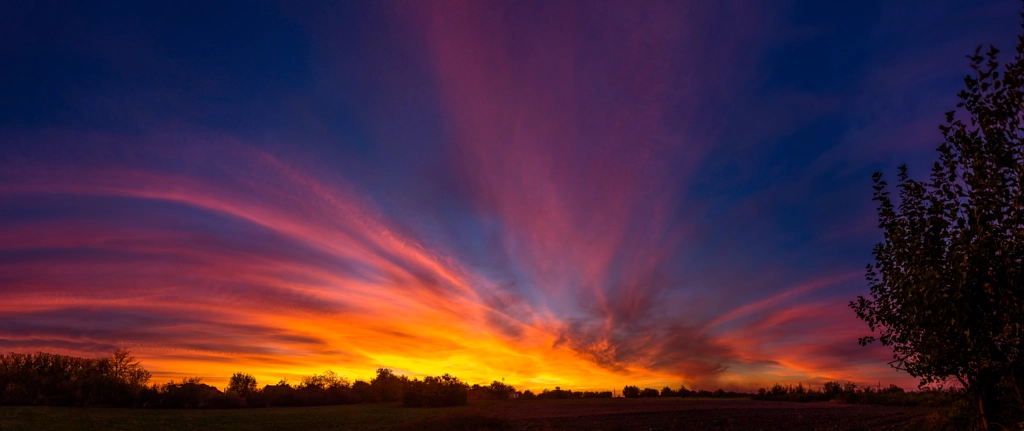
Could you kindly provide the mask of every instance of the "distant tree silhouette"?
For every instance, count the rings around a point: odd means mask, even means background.
[[[418,379],[410,380],[403,394],[403,405],[407,407],[443,407],[465,405],[468,400],[468,386],[457,378],[448,374],[437,377],[427,376],[422,381]]]
[[[676,392],[678,397],[687,397],[691,396],[692,392],[685,385],[681,385],[679,389]]]
[[[623,397],[630,398],[637,398],[641,396],[641,392],[640,387],[627,385],[623,388],[622,393]]]
[[[543,389],[541,393],[537,395],[538,398],[543,399],[561,399],[578,398],[582,397],[575,395],[571,389],[563,390],[560,386],[556,386],[554,390]]]
[[[940,126],[944,139],[928,181],[911,180],[905,165],[899,168],[899,202],[893,202],[880,173],[874,175],[874,200],[878,202],[879,225],[884,231],[884,240],[874,248],[875,263],[866,269],[871,290],[870,300],[861,297],[849,304],[873,331],[879,331],[881,344],[894,348],[893,366],[921,379],[922,385],[955,377],[974,398],[979,427],[987,429],[992,425],[1007,426],[1014,420],[1000,416],[1007,403],[999,389],[1008,385],[1013,389],[1001,392],[1018,398],[1018,378],[1024,375],[1021,358],[1024,334],[1024,152],[1024,36],[1020,38],[1015,59],[1000,70],[995,47],[981,55],[981,47],[969,58],[973,73],[964,79],[966,89],[959,93],[961,117],[954,111],[947,112],[945,125]],[[863,337],[860,344],[872,343],[875,337]]]
[[[474,385],[470,388],[471,398],[472,399],[508,400],[516,396],[517,392],[513,386],[495,380],[488,386]]]
[[[110,399],[113,403],[121,405],[130,404],[151,377],[151,373],[143,368],[140,362],[135,359],[127,349],[117,349],[111,357],[99,360],[98,366],[100,373],[106,376],[105,380]]]
[[[88,359],[47,353],[23,354],[13,353],[0,355],[0,404],[79,405],[103,405],[126,406],[136,405],[150,375],[127,350],[117,350],[109,357],[98,359]]]
[[[820,389],[805,387],[801,384],[784,386],[779,384],[775,384],[769,388],[761,388],[751,397],[757,400],[799,402],[833,402],[867,404],[894,405],[906,406],[911,405],[934,406],[947,406],[961,394],[958,390],[948,391],[934,389],[910,393],[897,386],[891,384],[887,387],[874,389],[869,386],[861,388],[851,382],[844,383],[836,382],[825,382]]]
[[[294,406],[301,405],[296,395],[296,389],[288,384],[286,380],[281,380],[275,385],[265,385],[261,392],[261,399],[263,402],[259,404],[255,403],[249,403],[250,406],[261,406],[265,407],[278,406]]]
[[[883,389],[880,390],[881,393],[905,393],[904,389],[894,384],[890,384],[887,388]]]
[[[391,369],[385,368],[378,368],[376,374],[375,378],[371,380],[370,384],[374,392],[377,399],[384,402],[400,401],[402,398],[402,390],[408,380],[405,376],[396,376]]]
[[[348,381],[343,377],[339,376],[331,370],[327,370],[322,374],[314,374],[302,377],[298,386],[297,389],[314,389],[325,390],[331,388],[347,386],[349,385]]]
[[[373,402],[377,401],[377,396],[372,386],[368,383],[361,380],[357,380],[352,385],[352,395],[355,402]]]
[[[212,407],[211,403],[222,393],[212,386],[202,383],[201,377],[188,377],[179,382],[172,381],[160,387],[159,407],[178,408],[195,408]]]
[[[843,389],[841,384],[837,382],[830,381],[823,384],[823,392],[830,395],[834,396],[842,393]],[[786,392],[785,388],[780,385],[776,384],[773,389],[772,393],[781,394]]]
[[[496,380],[485,386],[477,384],[471,387],[451,375],[411,380],[386,368],[379,368],[375,377],[369,382],[358,380],[350,384],[348,379],[328,370],[323,373],[302,376],[298,385],[290,385],[287,379],[259,388],[256,379],[250,374],[239,372],[232,375],[223,391],[203,382],[201,377],[188,377],[181,380],[144,386],[151,376],[128,351],[119,350],[107,358],[89,359],[44,353],[0,355],[0,404],[87,405],[130,406],[156,408],[229,408],[254,407],[310,406],[392,401],[400,394],[403,405],[411,407],[439,407],[463,405],[471,399],[509,400],[514,399],[576,399],[613,398],[613,391],[575,391],[559,387],[536,394],[529,390],[519,392],[511,385]],[[683,387],[677,392],[665,387],[660,394],[656,389],[627,386],[623,393],[631,397],[652,397],[689,392]],[[736,396],[720,390],[713,394],[706,391],[698,392],[700,396]]]
[[[644,388],[640,393],[640,397],[658,397],[660,392],[656,389],[650,388]]]
[[[243,397],[246,397],[257,390],[257,380],[250,374],[238,372],[232,375],[229,382],[227,389],[236,393]]]

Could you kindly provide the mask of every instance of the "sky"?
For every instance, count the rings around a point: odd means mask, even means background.
[[[0,350],[98,357],[127,347],[160,382],[191,376],[222,386],[233,372],[252,372],[261,384],[332,370],[351,379],[369,379],[380,366],[411,376],[451,373],[473,384],[503,379],[519,388],[621,389],[622,385],[748,390],[775,383],[817,385],[830,380],[916,387],[916,380],[887,366],[892,353],[881,345],[859,346],[856,339],[871,333],[846,304],[869,291],[863,272],[880,237],[871,200],[871,174],[906,164],[921,178],[936,158],[944,112],[954,109],[970,53],[981,43],[1011,51],[1020,32],[1020,2],[928,0],[844,3],[812,1],[452,1],[437,2],[98,2],[24,2],[8,4],[0,18],[0,335]]]

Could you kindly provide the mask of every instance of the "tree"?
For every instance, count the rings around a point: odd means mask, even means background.
[[[641,396],[641,392],[638,386],[625,385],[622,392],[623,397],[630,398],[636,398]]]
[[[422,381],[418,379],[410,380],[403,392],[403,405],[407,407],[445,407],[465,405],[468,399],[468,386],[455,377],[445,374],[439,377],[427,376]]]
[[[969,58],[973,72],[964,79],[967,88],[959,93],[961,112],[948,111],[945,125],[940,126],[944,140],[928,181],[910,180],[906,166],[899,167],[899,203],[894,203],[879,172],[874,175],[874,201],[878,202],[879,225],[884,231],[884,240],[874,247],[875,263],[866,267],[872,298],[860,297],[849,304],[884,344],[893,348],[894,360],[891,365],[921,379],[922,385],[956,379],[972,397],[978,425],[985,429],[999,422],[1006,399],[1000,395],[1000,385],[1017,386],[1016,377],[1022,376],[1021,350],[1024,319],[1024,195],[1021,188],[1024,183],[1024,131],[1024,36],[1019,37],[1016,59],[1000,68],[994,46],[983,55],[980,48]],[[860,338],[862,346],[873,341],[875,336]]]
[[[141,390],[151,377],[151,373],[143,368],[140,362],[136,360],[127,349],[117,349],[111,357],[99,359],[96,364],[97,368],[104,377],[102,383],[97,386],[103,394],[100,399],[118,405],[131,405]]]
[[[330,370],[326,370],[322,375],[313,374],[308,376],[302,376],[297,389],[307,389],[324,390],[336,387],[345,387],[349,386],[348,380],[344,377],[338,375],[334,372]]]
[[[384,402],[399,401],[402,399],[402,390],[408,379],[404,376],[396,376],[391,369],[385,368],[377,368],[376,377],[370,381],[370,384],[376,394],[377,399]]]
[[[256,391],[257,383],[255,377],[250,374],[244,373],[236,373],[231,376],[227,389],[235,392],[240,396],[245,397]]]
[[[660,392],[656,389],[650,388],[644,388],[640,393],[639,397],[658,397]]]
[[[514,386],[505,384],[503,381],[499,382],[500,381],[495,380],[486,388],[490,394],[491,398],[496,399],[510,399],[516,392]]]
[[[112,356],[108,359],[110,368],[111,377],[117,381],[127,386],[136,387],[144,386],[148,382],[151,377],[151,373],[142,368],[140,361],[137,361],[130,351],[125,349],[117,349]]]

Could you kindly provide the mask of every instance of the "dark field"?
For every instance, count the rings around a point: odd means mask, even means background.
[[[71,429],[94,430],[285,430],[293,429],[318,430],[610,430],[910,430],[927,428],[922,422],[934,410],[917,407],[862,406],[820,403],[788,403],[739,400],[649,399],[599,399],[595,400],[542,400],[478,403],[465,407],[437,409],[417,409],[388,404],[315,407],[224,410],[175,410],[31,407],[0,407],[0,430],[62,430]]]

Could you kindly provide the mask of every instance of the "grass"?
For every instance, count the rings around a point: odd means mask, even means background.
[[[404,408],[397,404],[369,404],[363,405],[252,409],[212,410],[180,410],[4,406],[0,406],[0,431],[31,430],[45,431],[50,430],[154,430],[258,430],[262,431],[303,429],[312,430],[383,430],[395,428],[405,424],[426,421],[462,411],[466,407],[427,409]]]
[[[181,410],[0,406],[0,431],[29,430],[218,430],[300,430],[507,431],[527,429],[546,430],[649,430],[653,429],[685,431],[710,430],[777,430],[781,431],[842,430],[878,430],[931,429],[921,421],[936,411],[932,408],[918,407],[843,405],[824,403],[788,403],[746,400],[654,398],[650,399],[607,399],[480,401],[467,406],[451,408],[404,408],[397,404],[368,404],[341,406],[218,410]]]

